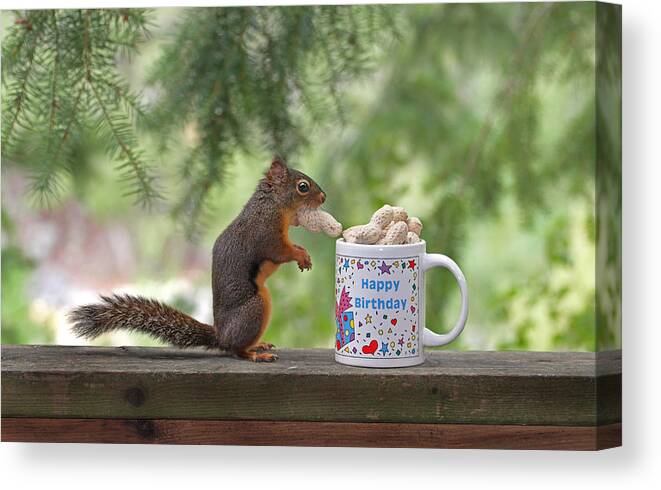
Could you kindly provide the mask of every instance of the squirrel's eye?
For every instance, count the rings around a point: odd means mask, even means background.
[[[297,189],[300,194],[305,194],[309,192],[310,188],[310,186],[308,182],[304,180],[301,180],[297,185]]]

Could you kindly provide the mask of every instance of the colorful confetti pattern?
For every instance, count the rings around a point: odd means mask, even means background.
[[[342,356],[366,358],[399,358],[416,357],[419,350],[418,300],[419,280],[418,256],[401,258],[381,259],[336,255],[336,283],[335,287],[336,303],[336,331],[335,342],[336,352]],[[370,307],[378,304],[395,306],[390,308],[384,307],[380,309]]]

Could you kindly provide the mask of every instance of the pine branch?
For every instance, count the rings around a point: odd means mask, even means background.
[[[189,204],[181,202],[174,208],[175,215],[184,211],[187,219],[205,204],[206,195],[222,184],[222,174],[236,152],[252,153],[257,149],[291,155],[306,144],[306,135],[301,128],[307,115],[318,124],[344,120],[342,84],[366,73],[366,60],[373,57],[391,34],[385,26],[384,12],[369,6],[325,6],[295,7],[269,7],[194,9],[188,10],[175,38],[166,48],[150,78],[152,83],[160,88],[163,95],[151,117],[162,138],[169,138],[184,120],[197,129],[197,142],[189,151],[205,161],[197,165],[186,158],[179,164],[187,169],[190,179],[183,184],[189,189],[183,193]]]
[[[149,22],[146,10],[97,10],[62,10],[17,12],[15,25],[10,29],[3,47],[2,81],[3,85],[3,155],[27,167],[33,178],[33,192],[40,201],[50,201],[59,195],[61,188],[61,175],[72,168],[62,156],[72,148],[71,143],[89,120],[95,120],[97,129],[105,130],[114,143],[108,147],[108,152],[129,187],[128,194],[135,196],[136,202],[149,204],[159,196],[148,164],[138,146],[134,126],[136,118],[145,114],[139,96],[131,92],[118,73],[115,60],[118,54],[132,55],[147,35]]]
[[[67,10],[18,12],[3,45],[3,155],[28,168],[33,177],[33,193],[49,201],[60,194],[67,173],[78,166],[68,157],[90,126],[108,141],[106,150],[122,180],[126,181],[127,191],[138,203],[149,204],[162,195],[156,188],[153,171],[140,148],[136,126],[144,120],[147,128],[161,135],[162,144],[185,125],[196,129],[195,142],[178,165],[182,168],[182,200],[172,210],[194,220],[203,219],[207,196],[224,181],[224,173],[238,152],[246,154],[264,150],[291,155],[307,143],[303,125],[308,117],[318,125],[345,117],[342,106],[343,84],[365,73],[369,61],[390,34],[383,11],[370,6],[198,8],[187,10],[171,44],[166,47],[150,79],[163,95],[147,114],[140,94],[132,91],[117,71],[116,56],[134,56],[151,29],[148,9]]]
[[[13,92],[12,100],[8,103],[3,104],[9,111],[11,118],[3,138],[6,145],[11,145],[13,141],[14,131],[21,115],[25,110],[25,104],[29,97],[27,91],[29,81],[32,74],[40,34],[37,34],[28,53],[25,57],[26,66],[22,73],[18,72],[16,76],[19,86]],[[21,45],[25,43],[29,34],[25,33]],[[11,109],[13,106],[13,112]]]
[[[56,47],[53,63],[51,79],[50,110],[49,121],[48,138],[49,150],[50,148],[53,130],[55,126],[57,102],[57,87],[59,63],[59,52]],[[57,28],[57,10],[52,10],[53,27],[55,34],[55,45],[59,45],[59,34]]]
[[[92,75],[92,53],[90,46],[91,14],[89,10],[85,12],[85,23],[83,56],[86,82],[101,110],[105,123],[119,148],[118,160],[123,157],[124,161],[118,165],[118,169],[123,170],[130,168],[134,177],[134,188],[128,190],[126,195],[133,195],[142,204],[150,204],[155,198],[160,197],[153,185],[153,178],[148,175],[145,163],[140,160],[128,121],[124,121],[122,115],[112,116],[97,87]],[[127,181],[132,179],[125,176]]]

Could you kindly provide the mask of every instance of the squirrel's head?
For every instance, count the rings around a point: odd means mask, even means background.
[[[273,161],[262,182],[273,194],[276,199],[286,205],[293,210],[297,210],[302,207],[308,207],[317,208],[325,201],[326,195],[317,183],[307,175],[295,169],[288,167],[284,160],[279,157],[274,157]]]

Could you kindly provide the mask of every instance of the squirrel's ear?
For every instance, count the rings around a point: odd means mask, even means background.
[[[286,180],[288,173],[288,168],[286,164],[283,159],[278,156],[274,156],[273,160],[269,169],[266,174],[267,179],[271,181],[282,181]]]

